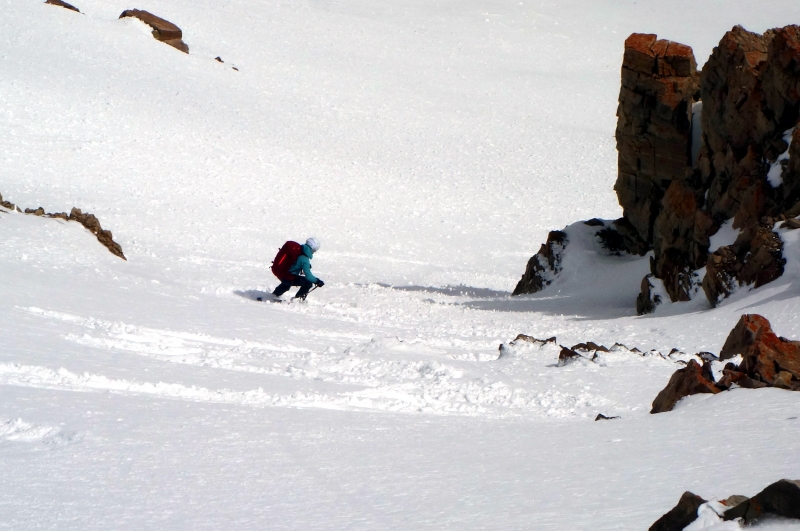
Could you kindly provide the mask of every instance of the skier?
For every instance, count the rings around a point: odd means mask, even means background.
[[[313,285],[320,287],[324,286],[324,282],[316,277],[311,272],[311,267],[310,260],[315,252],[319,250],[320,244],[316,238],[310,237],[302,246],[301,251],[295,262],[288,270],[289,275],[285,278],[281,278],[281,284],[272,292],[273,300],[279,301],[281,296],[293,286],[299,286],[300,288],[293,299],[304,300]]]

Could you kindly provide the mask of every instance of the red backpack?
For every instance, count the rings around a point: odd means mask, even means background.
[[[289,271],[303,252],[302,244],[292,241],[287,241],[281,248],[273,260],[271,268],[274,275],[279,279],[283,281],[291,281],[293,276]]]

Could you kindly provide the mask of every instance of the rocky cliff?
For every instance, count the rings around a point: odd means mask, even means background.
[[[738,26],[727,32],[699,73],[691,47],[644,34],[632,34],[625,42],[617,117],[618,175],[615,188],[624,216],[597,234],[599,242],[611,251],[651,256],[651,273],[644,279],[630,279],[643,285],[636,304],[638,313],[652,311],[659,302],[651,296],[651,287],[660,281],[672,302],[689,300],[703,292],[713,306],[741,286],[761,286],[781,276],[785,262],[780,237],[772,230],[778,221],[800,226],[793,218],[800,215],[800,130],[797,126],[800,108],[800,26],[788,26],[757,35]],[[546,287],[558,270],[540,271],[549,257],[533,258],[514,294],[533,293]],[[710,238],[727,222],[740,232],[734,243],[711,251]],[[536,281],[537,274],[546,282]]]

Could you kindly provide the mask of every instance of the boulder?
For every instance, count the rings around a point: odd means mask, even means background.
[[[152,28],[152,33],[155,39],[163,42],[185,53],[189,54],[189,47],[182,40],[182,30],[174,24],[153,14],[146,11],[134,9],[123,11],[119,18],[133,17],[140,20]]]
[[[65,8],[80,13],[79,9],[72,5],[62,1],[63,0],[45,0],[45,4],[53,5]]]
[[[783,479],[770,485],[753,497],[738,504],[724,513],[723,519],[727,521],[742,517],[745,524],[749,524],[766,515],[773,515],[788,518],[800,519],[800,481]]]
[[[530,259],[525,272],[511,295],[530,294],[539,292],[552,282],[561,269],[561,263],[564,250],[569,241],[564,231],[550,231],[546,243],[541,245],[539,252]]]
[[[616,136],[618,155],[618,175],[615,187],[624,217],[635,230],[640,239],[651,243],[654,221],[660,210],[661,199],[670,183],[675,179],[684,179],[691,170],[691,105],[698,86],[696,64],[691,47],[665,40],[658,40],[655,34],[633,34],[626,40],[621,74],[622,82],[617,113],[618,121]]]
[[[694,360],[690,360],[686,367],[678,370],[673,374],[668,384],[657,396],[652,405],[651,414],[671,411],[679,400],[687,396],[702,393],[715,394],[721,392],[714,384],[708,364],[700,365]]]
[[[720,353],[720,360],[723,361],[739,354],[743,358],[737,370],[752,379],[770,385],[775,385],[776,381],[780,384],[792,388],[800,382],[800,342],[788,340],[777,336],[772,330],[768,320],[758,314],[742,315],[737,324],[729,335]],[[790,374],[791,378],[787,381],[785,376],[779,376],[782,371]]]
[[[681,531],[698,517],[698,508],[706,502],[704,499],[688,491],[684,492],[676,506],[656,521],[649,529],[649,531]]]

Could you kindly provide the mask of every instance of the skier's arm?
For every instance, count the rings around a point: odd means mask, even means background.
[[[316,283],[318,279],[311,272],[310,260],[307,259],[302,261],[302,267],[303,273],[307,280],[313,283]]]

